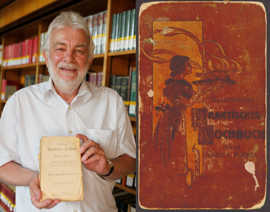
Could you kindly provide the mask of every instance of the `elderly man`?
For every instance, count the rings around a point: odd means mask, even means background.
[[[86,21],[79,15],[72,12],[65,12],[56,17],[49,26],[44,53],[50,76],[49,81],[22,89],[15,93],[8,101],[2,113],[0,131],[0,182],[16,185],[16,212],[43,211],[66,212],[70,211],[85,212],[110,212],[117,211],[114,199],[112,195],[113,180],[119,178],[135,171],[136,164],[135,159],[135,143],[129,119],[121,99],[112,89],[102,87],[98,88],[83,81],[93,58],[93,45]],[[83,141],[80,150],[83,167],[84,195],[84,200],[76,202],[63,202],[53,199],[40,201],[42,194],[40,190],[39,177],[39,163],[38,158],[41,136],[66,136],[75,135]],[[100,142],[95,142],[95,138]]]

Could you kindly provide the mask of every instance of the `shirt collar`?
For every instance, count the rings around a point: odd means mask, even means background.
[[[93,90],[90,85],[84,79],[81,85],[78,93],[76,97],[75,98],[76,100],[79,96],[80,97],[86,96],[88,100],[92,95]],[[44,99],[50,98],[49,97],[53,94],[59,95],[56,92],[55,88],[52,81],[51,77],[50,77],[47,83],[46,83],[44,87],[45,87],[43,95]]]

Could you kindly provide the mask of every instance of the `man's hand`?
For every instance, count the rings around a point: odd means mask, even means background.
[[[29,186],[31,198],[32,204],[36,207],[40,209],[45,208],[49,209],[53,207],[61,201],[59,200],[51,200],[51,199],[40,201],[41,200],[41,196],[42,194],[40,188],[40,183],[39,176],[36,172],[35,174],[33,174],[32,178],[30,181]]]
[[[95,172],[99,175],[105,175],[109,172],[110,168],[110,166],[107,161],[104,151],[100,146],[99,144],[91,140],[85,136],[81,134],[77,134],[76,137],[83,141],[83,142],[80,149],[81,153],[81,160],[84,165],[87,169]]]

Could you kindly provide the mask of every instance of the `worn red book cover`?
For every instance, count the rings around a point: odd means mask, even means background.
[[[138,203],[141,208],[154,210],[161,209],[249,209],[260,208],[265,204],[267,179],[266,138],[266,24],[267,20],[265,8],[262,3],[245,1],[241,2],[225,1],[198,1],[190,2],[186,1],[168,2],[144,2],[139,9],[138,30],[139,39],[138,58],[138,97],[139,101],[138,132],[138,176]]]

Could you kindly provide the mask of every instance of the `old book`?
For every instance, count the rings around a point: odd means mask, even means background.
[[[42,193],[42,199],[58,199],[64,201],[76,201],[83,200],[83,188],[82,171],[80,151],[80,142],[79,138],[71,136],[49,136],[45,137],[42,137],[40,143],[40,185]]]
[[[267,180],[266,133],[266,71],[267,13],[263,3],[247,1],[190,1],[164,2],[150,2],[141,4],[139,15],[139,57],[138,64],[139,114],[138,121],[139,154],[138,171],[139,176],[138,201],[140,207],[153,210],[174,209],[256,209],[261,208],[265,205]]]

